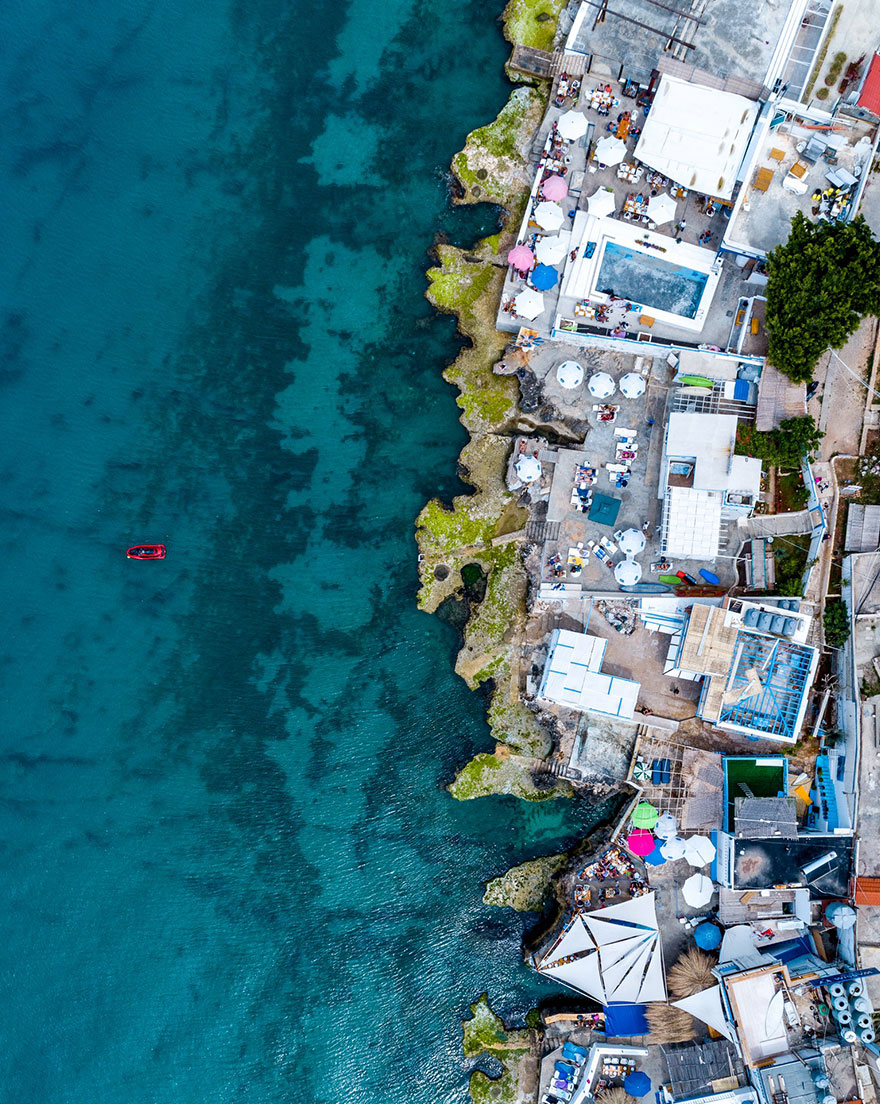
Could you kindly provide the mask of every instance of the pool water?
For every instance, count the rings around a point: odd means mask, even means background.
[[[674,264],[640,251],[606,242],[595,286],[598,291],[612,294],[653,309],[694,319],[708,279],[708,274]]]

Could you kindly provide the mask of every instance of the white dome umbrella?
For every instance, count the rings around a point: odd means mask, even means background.
[[[545,309],[544,299],[541,293],[530,288],[525,288],[514,298],[514,307],[516,314],[531,321],[538,317]]]
[[[696,835],[689,838],[686,842],[686,850],[685,857],[690,865],[697,867],[703,867],[714,859],[716,852],[715,846],[707,836]]]
[[[659,225],[669,222],[675,217],[677,206],[677,202],[665,192],[649,198],[647,211],[649,219]]]
[[[621,538],[618,543],[621,550],[626,556],[631,558],[639,554],[644,550],[646,543],[646,539],[643,532],[634,528],[629,528],[623,532]]]
[[[567,361],[558,366],[556,373],[556,377],[561,386],[565,389],[572,389],[577,387],[583,382],[584,372],[582,367],[579,363],[572,361]]]
[[[607,166],[614,166],[619,164],[627,154],[627,148],[624,142],[616,137],[610,135],[598,141],[595,151],[595,157],[598,162]]]
[[[579,139],[587,132],[589,124],[585,116],[580,112],[573,110],[568,110],[557,119],[557,131],[563,139],[569,141]]]
[[[535,254],[539,262],[548,265],[556,265],[565,258],[569,251],[567,244],[560,236],[541,236],[535,248]]]
[[[646,387],[646,383],[644,377],[638,373],[630,372],[621,377],[619,386],[622,394],[627,398],[637,398],[644,394]]]
[[[535,456],[524,455],[519,458],[515,465],[516,473],[523,484],[531,484],[540,478],[542,469],[539,461]]]
[[[614,211],[616,207],[616,203],[613,190],[606,187],[600,187],[592,195],[588,197],[588,206],[589,214],[598,217],[606,216]]]
[[[682,895],[686,903],[693,908],[699,908],[708,904],[714,894],[714,885],[710,878],[698,871],[691,876],[682,884]]]
[[[621,586],[628,586],[635,585],[641,577],[642,573],[641,565],[634,560],[630,559],[623,559],[615,565],[614,572],[615,578]]]
[[[588,389],[593,396],[599,398],[607,398],[613,395],[616,388],[614,380],[608,373],[599,371],[593,374],[588,383]]]
[[[676,816],[668,812],[664,812],[660,816],[653,830],[655,835],[659,839],[665,840],[676,837],[678,828]]]
[[[686,848],[686,843],[681,837],[674,836],[667,839],[660,847],[661,853],[667,861],[677,861],[685,856]]]
[[[561,206],[557,203],[544,200],[539,203],[534,212],[533,217],[536,223],[545,230],[556,231],[562,226],[564,219],[564,215]]]

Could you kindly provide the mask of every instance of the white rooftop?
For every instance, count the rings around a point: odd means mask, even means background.
[[[640,687],[640,683],[600,673],[607,641],[600,638],[566,630],[554,630],[550,642],[550,649],[538,696],[545,700],[580,711],[593,712],[629,719],[633,717]]]
[[[728,200],[732,196],[737,176],[758,112],[758,103],[739,95],[691,83],[668,75],[663,75],[635,150],[635,158],[667,176],[684,187],[701,194]]]
[[[663,515],[662,545],[664,552],[672,556],[704,560],[714,559],[719,553],[723,493],[691,487],[679,487],[671,486],[666,488],[666,496]]]

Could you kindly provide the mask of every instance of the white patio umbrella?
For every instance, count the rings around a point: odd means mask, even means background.
[[[544,229],[554,231],[558,230],[562,226],[564,219],[564,214],[561,207],[558,203],[547,201],[546,200],[539,203],[536,208],[533,216],[536,223]]]
[[[605,216],[613,212],[616,207],[616,202],[613,190],[606,187],[600,187],[592,195],[588,197],[588,209],[590,214],[597,217]]]
[[[572,109],[562,114],[557,121],[557,131],[565,140],[569,141],[578,139],[586,133],[589,125],[585,115]]]
[[[629,528],[624,531],[622,536],[618,543],[621,550],[626,556],[631,558],[644,550],[646,542],[645,534],[640,530],[633,528]]]
[[[527,484],[535,482],[541,475],[541,465],[538,459],[534,456],[524,455],[519,458],[515,465],[515,469],[522,483]]]
[[[668,193],[661,193],[656,196],[652,196],[648,202],[648,217],[654,222],[659,225],[669,222],[675,217],[677,206],[676,202]]]
[[[637,373],[627,373],[621,377],[619,386],[622,393],[626,398],[637,398],[644,394],[646,387],[646,383],[644,377]]]
[[[538,241],[535,248],[535,254],[539,262],[548,265],[556,265],[568,254],[568,244],[561,237],[554,235],[541,237]]]
[[[665,840],[661,847],[661,852],[668,861],[675,861],[684,857],[686,850],[686,843],[681,837],[674,836]]]
[[[641,577],[642,573],[641,565],[634,560],[630,559],[624,559],[616,564],[614,570],[615,579],[621,586],[635,585]]]
[[[690,865],[697,867],[703,867],[714,859],[716,852],[715,846],[707,836],[696,835],[687,839],[685,857]]]
[[[529,320],[535,320],[545,309],[544,299],[541,293],[530,288],[525,288],[515,297],[514,306],[516,314]]]
[[[597,372],[592,375],[588,383],[588,389],[593,396],[599,398],[607,398],[613,395],[615,391],[615,383],[612,377],[606,372]]]
[[[676,817],[672,814],[668,812],[664,812],[660,816],[654,828],[654,834],[658,839],[667,840],[676,836],[678,827]]]
[[[713,882],[704,874],[697,872],[689,877],[682,885],[682,895],[686,903],[693,908],[698,908],[708,904],[714,892]]]
[[[568,389],[572,389],[577,387],[583,382],[584,372],[582,367],[579,363],[572,361],[566,361],[557,367],[556,376],[558,381],[563,388]]]
[[[597,161],[607,166],[614,166],[620,163],[626,155],[627,149],[625,143],[616,137],[609,135],[598,142],[596,146],[595,155]]]

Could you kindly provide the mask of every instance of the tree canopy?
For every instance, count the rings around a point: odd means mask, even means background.
[[[751,426],[740,424],[737,431],[736,453],[758,457],[770,464],[780,467],[799,465],[802,457],[815,453],[824,434],[818,428],[812,416],[807,415],[781,421],[779,428],[768,432],[757,431]]]
[[[796,212],[788,240],[769,252],[766,318],[770,362],[796,382],[808,382],[818,359],[827,347],[839,348],[856,329],[864,315],[880,313],[880,245],[861,215],[849,223],[813,222]]]
[[[825,642],[830,647],[841,647],[849,637],[850,633],[849,617],[845,604],[837,599],[826,603],[824,618]]]

